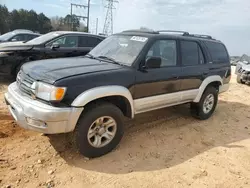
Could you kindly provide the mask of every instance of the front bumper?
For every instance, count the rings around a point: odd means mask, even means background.
[[[28,97],[21,94],[15,82],[8,86],[8,91],[5,95],[5,99],[8,106],[9,110],[13,117],[16,121],[18,125],[26,129],[32,130],[43,133],[50,134],[64,133],[73,131],[75,127],[79,117],[83,110],[83,108],[78,108],[72,107],[62,108],[54,107],[32,99]]]

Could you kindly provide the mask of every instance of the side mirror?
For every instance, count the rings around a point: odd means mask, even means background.
[[[60,45],[58,43],[54,43],[51,45],[51,49],[55,49],[60,48]]]
[[[148,59],[147,57],[145,64],[145,68],[153,68],[151,69],[156,68],[160,68],[161,66],[161,61],[162,61],[160,57],[149,57]]]

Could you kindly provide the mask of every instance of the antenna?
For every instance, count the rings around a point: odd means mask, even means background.
[[[113,34],[113,9],[115,9],[114,4],[114,3],[118,3],[118,1],[116,0],[105,0],[107,1],[107,5],[104,7],[107,8],[106,16],[103,30],[103,33],[107,35]]]

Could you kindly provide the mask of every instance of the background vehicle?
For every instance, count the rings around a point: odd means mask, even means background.
[[[57,31],[55,32],[51,32],[26,42],[15,43],[7,46],[0,47],[0,75],[16,75],[22,65],[26,62],[36,60],[53,58],[64,57],[68,57],[81,56],[86,54],[106,37],[80,32]]]
[[[11,113],[21,127],[49,134],[73,132],[75,142],[81,153],[88,157],[98,157],[111,151],[119,144],[124,132],[124,116],[132,118],[137,114],[179,104],[190,103],[191,113],[194,117],[203,120],[208,119],[213,113],[216,108],[219,94],[228,90],[231,73],[230,59],[225,44],[209,36],[188,34],[190,33],[181,31],[181,35],[169,34],[169,31],[154,31],[146,32],[132,30],[116,34],[107,38],[93,49],[89,54],[83,57],[45,60],[32,62],[23,65],[17,76],[17,82],[11,84],[5,97]]]
[[[2,35],[0,35],[0,43],[12,42],[21,41],[28,41],[33,39],[41,35],[42,34],[35,33],[29,30],[18,29],[4,34]]]
[[[236,81],[238,82],[236,83],[246,84],[244,83],[249,84],[250,82],[250,63],[247,61],[239,61],[236,66],[235,73],[237,76]]]

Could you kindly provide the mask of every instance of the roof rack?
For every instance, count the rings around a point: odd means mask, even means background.
[[[169,30],[158,30],[160,31],[156,31],[160,33],[163,32],[177,33],[181,33],[183,37],[184,36],[191,37],[204,38],[214,40],[216,39],[212,38],[213,37],[209,35],[195,34],[190,34],[189,32],[183,31]]]
[[[186,31],[170,30],[160,30],[156,31],[152,30],[147,30],[136,29],[132,30],[126,30],[122,32],[134,32],[147,33],[152,34],[167,33],[179,33],[183,36],[189,37],[204,38],[204,39],[217,40],[211,37],[213,36],[208,35],[198,34],[190,34],[190,33]]]
[[[187,34],[189,35],[183,35],[186,36],[195,37],[202,38],[213,39],[212,36],[208,35],[192,34]]]
[[[177,33],[182,33],[184,35],[189,35],[189,33],[185,31],[169,30],[158,30],[160,31],[156,31],[160,33],[164,32]]]
[[[121,32],[137,32],[144,33],[155,34],[159,34],[159,32],[152,30],[144,30],[137,29],[133,30],[126,30]]]

